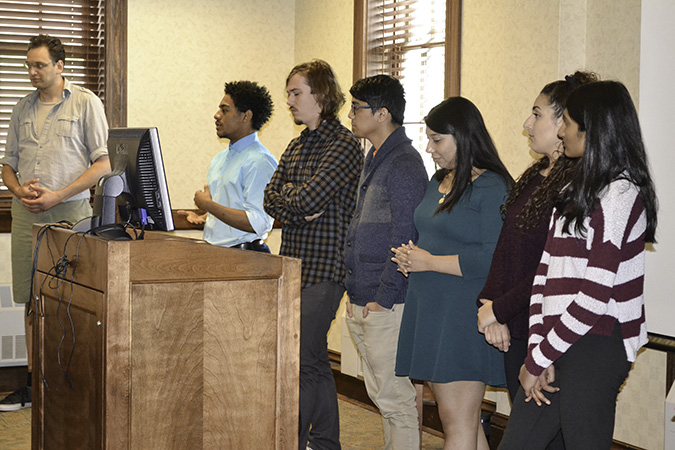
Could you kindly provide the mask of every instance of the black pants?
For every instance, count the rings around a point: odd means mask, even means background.
[[[518,379],[521,366],[523,365],[527,354],[527,342],[519,339],[511,339],[511,344],[508,350],[508,352],[504,353],[504,362],[507,386],[511,402],[513,403],[520,385],[519,379]]]
[[[520,386],[519,377],[520,370],[524,362],[527,355],[527,341],[516,339],[511,339],[511,343],[508,352],[504,353],[504,360],[506,379],[509,394],[512,404],[513,404]],[[558,432],[546,448],[546,450],[565,450],[565,446],[563,440],[561,432]]]
[[[627,360],[619,326],[615,325],[612,336],[585,335],[568,349],[566,353],[555,363],[556,386],[560,387],[560,391],[554,394],[546,394],[552,405],[537,406],[533,400],[526,404],[524,390],[520,387],[513,402],[513,406],[506,431],[498,450],[529,450],[544,449],[557,433],[561,431],[566,448],[577,450],[596,450],[611,449],[614,427],[616,400],[620,388],[628,375],[631,365]]]
[[[327,334],[334,318],[345,289],[335,282],[325,282],[302,289],[301,294],[300,364],[300,408],[299,431],[299,450],[305,450],[308,439],[313,450],[339,450],[339,415],[335,383],[328,356],[327,341]]]

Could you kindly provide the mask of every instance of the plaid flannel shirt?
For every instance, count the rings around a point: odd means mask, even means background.
[[[338,119],[323,121],[318,128],[312,131],[305,129],[298,138],[292,140],[283,154],[277,169],[265,190],[264,208],[267,213],[278,220],[283,225],[280,255],[300,258],[302,262],[302,288],[327,281],[333,281],[343,284],[345,270],[343,253],[345,236],[355,207],[358,182],[363,162],[363,150],[358,140]],[[323,215],[314,220],[307,222],[306,218],[323,211]]]

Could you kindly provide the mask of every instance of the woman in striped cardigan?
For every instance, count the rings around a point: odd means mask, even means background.
[[[612,441],[616,398],[640,347],[647,341],[643,300],[645,242],[655,242],[657,204],[635,107],[624,85],[614,81],[602,81],[581,86],[570,95],[559,132],[567,157],[580,158],[571,181],[556,203],[544,252],[535,277],[530,306],[528,353],[519,378],[522,388],[517,395],[506,432],[499,449],[542,449],[560,429],[567,449],[609,449]]]

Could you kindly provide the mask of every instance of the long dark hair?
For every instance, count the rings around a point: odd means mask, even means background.
[[[622,83],[615,81],[602,81],[581,86],[570,95],[566,106],[570,118],[577,123],[580,132],[585,132],[585,150],[574,172],[571,182],[555,206],[564,218],[564,231],[569,233],[570,224],[574,223],[575,233],[583,235],[586,231],[583,220],[590,215],[594,208],[594,204],[604,188],[617,179],[626,179],[637,186],[644,205],[647,221],[645,242],[654,242],[657,223],[657,201],[647,159],[636,109],[626,88]]]
[[[543,182],[536,188],[517,217],[517,228],[522,229],[530,229],[535,227],[550,216],[554,204],[563,187],[570,181],[572,172],[578,160],[561,155],[556,161],[550,172]],[[557,120],[562,117],[568,97],[575,88],[588,83],[599,80],[598,75],[592,72],[577,71],[573,74],[567,76],[562,80],[557,80],[546,85],[540,93],[548,98],[549,104],[553,111],[553,118]],[[505,215],[507,210],[516,200],[528,184],[550,165],[549,155],[545,155],[536,161],[519,177],[502,208],[502,214]]]
[[[499,175],[510,189],[513,180],[508,171],[500,159],[498,153],[491,137],[485,126],[483,118],[476,106],[466,98],[460,97],[450,97],[434,107],[424,119],[427,127],[437,133],[453,135],[457,144],[456,161],[454,171],[454,178],[450,193],[436,210],[435,214],[450,211],[467,189],[472,187],[472,168],[476,168],[492,171]],[[440,183],[451,170],[441,168],[434,175],[435,179]]]

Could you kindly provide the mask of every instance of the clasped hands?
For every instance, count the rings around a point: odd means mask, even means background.
[[[428,257],[431,254],[425,250],[418,247],[411,241],[406,244],[402,244],[400,247],[391,249],[395,256],[390,259],[398,265],[397,270],[407,277],[410,272],[419,272],[429,270],[427,263]]]
[[[556,393],[561,389],[551,385],[555,380],[555,369],[553,365],[551,365],[544,370],[538,377],[530,373],[524,364],[520,368],[519,380],[526,396],[525,401],[529,403],[533,398],[537,406],[542,406],[542,403],[549,405],[551,404],[550,400],[545,396],[543,391],[550,393]]]
[[[46,211],[50,209],[61,202],[62,199],[58,193],[37,184],[40,178],[35,178],[24,182],[20,187],[16,195],[21,201],[25,208],[32,213],[38,213]]]
[[[493,301],[486,299],[480,299],[482,306],[479,308],[477,316],[478,320],[477,326],[479,332],[484,334],[487,342],[500,350],[500,351],[507,352],[510,346],[510,333],[506,324],[502,324],[498,322],[493,311]]]

